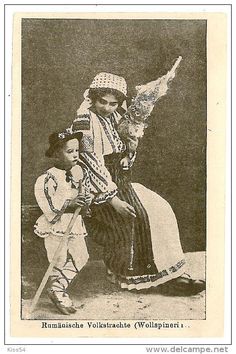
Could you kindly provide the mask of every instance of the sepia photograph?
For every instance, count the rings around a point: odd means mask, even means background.
[[[12,169],[13,173],[12,186],[12,233],[17,241],[11,244],[11,268],[17,269],[11,277],[11,334],[20,337],[64,337],[70,328],[71,337],[215,337],[224,335],[224,229],[225,107],[226,53],[225,49],[227,16],[223,14],[206,14],[74,13],[28,13],[14,13],[13,40],[13,70]],[[222,55],[214,62],[220,49]]]
[[[207,117],[206,60],[206,20],[39,19],[22,19],[22,260],[22,318],[45,319],[61,318],[127,320],[156,319],[205,319],[206,184],[206,121]],[[29,307],[49,265],[51,268],[39,298]]]

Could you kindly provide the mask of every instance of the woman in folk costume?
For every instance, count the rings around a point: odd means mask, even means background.
[[[131,169],[136,153],[132,148],[137,146],[137,138],[131,133],[128,139],[121,139],[124,118],[118,112],[124,105],[127,93],[127,86],[124,78],[110,73],[99,73],[93,80],[88,90],[85,91],[84,100],[77,112],[77,116],[72,125],[72,131],[82,131],[83,135],[81,147],[81,159],[88,167],[90,171],[90,179],[96,194],[92,208],[92,217],[85,220],[90,236],[97,242],[104,246],[104,262],[107,268],[108,278],[122,288],[130,290],[135,289],[139,290],[158,286],[164,292],[176,295],[190,295],[198,293],[205,289],[205,282],[191,279],[189,275],[185,274],[185,259],[180,242],[177,223],[175,215],[167,201],[152,191],[140,184],[131,182]],[[142,111],[147,113],[147,106],[139,100],[135,107],[142,106]],[[152,94],[146,97],[153,99],[153,90]],[[140,127],[138,123],[136,133]]]

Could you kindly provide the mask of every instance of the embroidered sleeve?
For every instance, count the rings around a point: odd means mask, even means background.
[[[91,179],[91,175],[92,177],[91,171],[88,171],[88,169],[84,169],[84,179],[83,181],[86,194],[90,194],[92,197],[94,205],[95,204],[100,204],[105,202],[114,197],[117,193],[118,192],[115,183],[107,181],[107,187],[105,187],[104,192],[101,192],[97,185],[99,185],[98,181],[97,176],[92,176],[95,178],[96,177],[95,184]]]
[[[73,131],[77,131],[90,130],[90,117],[89,113],[83,113],[85,114],[81,114],[77,115],[76,119],[73,121],[72,128]]]
[[[87,151],[92,152],[94,149],[93,133],[92,131],[91,118],[89,113],[85,113],[83,114],[79,114],[73,122],[70,128],[73,132],[77,132],[79,131],[83,133],[83,136],[80,142],[80,151]]]
[[[102,193],[97,194],[94,199],[94,204],[101,204],[111,199],[116,195],[118,191],[117,190],[113,190],[113,191]]]
[[[103,152],[99,153],[95,148],[95,142],[101,139],[101,144],[104,143],[100,136],[94,133],[100,131],[94,128],[94,123],[98,121],[95,121],[91,120],[92,118],[90,114],[85,114],[77,116],[72,125],[72,131],[83,131],[83,136],[82,140],[80,144],[80,159],[85,165],[88,169],[89,173],[89,178],[90,190],[95,196],[95,201],[98,197],[99,202],[106,201],[108,197],[114,196],[117,192],[117,185],[113,182],[110,174],[104,163]],[[97,123],[100,127],[101,122]]]
[[[58,183],[56,179],[53,175],[49,173],[45,173],[44,175],[40,176],[37,180],[35,184],[34,193],[35,191],[35,197],[39,206],[43,213],[50,223],[56,223],[60,218],[63,213],[69,204],[69,200],[64,198],[61,194],[57,193]]]
[[[105,166],[104,161],[102,155],[99,159],[95,152],[91,153],[85,152],[87,153],[81,153],[80,157],[81,159],[89,169],[89,173],[92,192],[97,193],[95,194],[105,193],[109,193],[113,192],[117,190],[117,186],[116,185],[112,180],[111,176],[109,172]]]
[[[83,190],[84,190],[86,195],[87,195],[91,194],[92,190],[92,186],[91,185],[89,173],[88,169],[84,166],[83,167],[83,178],[82,182]]]
[[[85,164],[80,162],[83,172],[82,189],[86,196],[90,198],[90,203],[93,202],[96,204],[100,204],[107,201],[108,200],[117,194],[117,190],[116,189],[102,193],[98,192],[98,190],[91,182],[91,174]]]

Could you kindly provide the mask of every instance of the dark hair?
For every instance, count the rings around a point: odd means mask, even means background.
[[[62,150],[64,146],[68,140],[66,141],[62,141],[57,143],[54,147],[52,151],[50,156],[48,154],[44,154],[48,157],[53,157],[53,158],[56,157],[56,153],[61,150]]]
[[[93,104],[98,100],[108,94],[111,94],[115,96],[118,102],[118,106],[121,106],[126,97],[123,93],[115,89],[111,88],[90,88],[89,91],[88,96],[91,100]]]

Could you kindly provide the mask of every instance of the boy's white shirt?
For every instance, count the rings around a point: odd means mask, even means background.
[[[35,196],[39,206],[43,213],[36,222],[34,231],[36,235],[43,237],[47,237],[51,234],[57,236],[63,236],[70,221],[73,215],[72,213],[64,213],[70,202],[72,200],[78,195],[78,188],[72,188],[71,184],[66,181],[66,171],[55,167],[52,167],[46,171],[43,175],[39,176],[35,184]],[[88,235],[81,215],[79,215],[76,220],[69,236],[84,235],[82,236]],[[84,179],[84,173],[80,165],[76,165],[70,170],[74,183],[79,185],[79,181]]]

